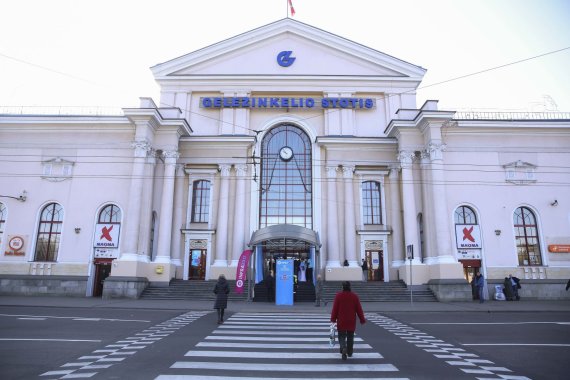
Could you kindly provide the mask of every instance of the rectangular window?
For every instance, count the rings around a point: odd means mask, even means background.
[[[194,182],[193,189],[192,210],[191,223],[207,223],[209,218],[210,187],[210,181],[203,180],[199,180]]]

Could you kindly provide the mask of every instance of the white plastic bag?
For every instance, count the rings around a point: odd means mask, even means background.
[[[334,347],[336,339],[336,333],[337,327],[336,323],[331,323],[330,328],[329,339],[329,343],[330,347]]]

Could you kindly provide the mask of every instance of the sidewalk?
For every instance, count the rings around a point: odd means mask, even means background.
[[[363,308],[365,312],[483,312],[489,313],[504,312],[570,312],[570,300],[548,301],[522,300],[520,301],[488,301],[482,304],[476,301],[468,302],[363,302]],[[0,306],[60,307],[83,308],[149,309],[190,311],[191,310],[212,310],[213,301],[157,300],[144,300],[118,299],[104,300],[100,298],[87,297],[83,298],[67,297],[48,297],[0,296]],[[330,312],[332,304],[322,307],[316,307],[311,303],[304,302],[295,304],[291,306],[285,306],[259,302],[229,301],[227,311],[232,312],[236,311],[247,312],[303,312],[307,313]]]

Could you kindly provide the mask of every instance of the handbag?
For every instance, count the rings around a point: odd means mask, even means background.
[[[334,347],[336,339],[336,335],[337,327],[336,323],[332,323],[331,321],[329,336],[329,343],[330,347]]]

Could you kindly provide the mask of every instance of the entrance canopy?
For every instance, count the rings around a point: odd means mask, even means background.
[[[307,244],[315,247],[316,252],[320,249],[321,245],[318,233],[310,229],[295,225],[287,224],[280,224],[259,229],[252,234],[250,241],[248,245],[252,247],[260,243],[264,243],[274,249],[287,248],[292,248],[296,246],[304,246]]]

